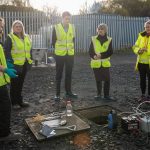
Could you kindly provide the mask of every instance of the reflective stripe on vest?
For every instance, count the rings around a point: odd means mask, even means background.
[[[56,35],[57,39],[55,45],[55,54],[59,56],[63,56],[67,54],[70,55],[74,55],[74,44],[73,39],[75,36],[75,30],[74,25],[70,24],[69,25],[68,30],[66,33],[61,23],[56,25],[55,26]]]
[[[8,75],[2,72],[0,72],[0,86],[6,85],[6,84],[10,82],[10,79]],[[0,44],[0,65],[1,65],[5,68],[7,68],[6,62],[3,50],[2,46]]]
[[[14,62],[14,64],[18,65],[22,65],[25,63],[26,59],[30,65],[32,62],[30,53],[31,47],[31,42],[28,36],[26,35],[25,34],[24,39],[21,39],[15,35],[11,33],[12,34],[9,34],[10,39],[11,37],[12,43],[12,47],[11,52],[12,58]]]
[[[106,37],[108,38],[108,42],[107,40],[102,46],[97,38],[97,36],[93,36],[92,39],[94,50],[96,54],[99,54],[107,51],[110,43],[112,39],[110,37]],[[105,58],[107,59],[99,59],[97,60],[91,59],[91,68],[95,68],[106,67],[110,67],[111,66],[110,62],[110,58]]]
[[[137,59],[135,67],[135,70],[138,70],[138,63],[147,64],[149,64],[149,68],[150,66],[150,38],[146,36],[142,36],[140,32],[137,40],[138,41],[136,41],[134,46],[132,47],[135,54],[137,54]],[[139,55],[138,52],[141,48],[145,48],[148,50],[142,54]]]

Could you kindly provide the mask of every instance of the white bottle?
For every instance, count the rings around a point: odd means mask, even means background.
[[[71,101],[67,101],[66,110],[66,115],[68,116],[72,116],[73,111],[71,103]]]

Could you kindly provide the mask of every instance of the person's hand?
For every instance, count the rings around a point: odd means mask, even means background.
[[[145,51],[146,53],[147,49],[145,48],[140,49],[144,52]]]
[[[8,59],[6,60],[7,64],[7,67],[10,68],[14,68],[14,64],[13,64],[12,60]]]
[[[97,58],[100,59],[101,58],[101,54],[99,54],[101,53],[97,54]]]
[[[101,54],[96,54],[95,56],[94,54],[94,59],[97,60],[101,58]]]
[[[14,69],[5,68],[4,71],[10,78],[15,78],[19,76],[16,74],[18,72]]]
[[[96,61],[98,59],[97,55],[94,55],[93,59],[94,58]]]
[[[145,48],[141,48],[138,52],[138,54],[144,54],[142,53],[147,52],[147,49]]]
[[[138,54],[143,54],[144,52],[141,48],[138,52]]]

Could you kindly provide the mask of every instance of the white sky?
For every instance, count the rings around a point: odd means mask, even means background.
[[[41,9],[42,11],[42,6],[46,5],[51,7],[55,7],[55,6],[57,7],[59,12],[62,12],[67,10],[68,11],[73,14],[77,14],[79,11],[79,10],[84,3],[85,5],[85,2],[87,2],[87,6],[88,6],[94,3],[94,1],[98,1],[96,0],[30,0],[30,4],[35,8],[37,9]]]

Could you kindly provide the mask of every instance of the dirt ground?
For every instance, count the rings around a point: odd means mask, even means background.
[[[25,123],[24,119],[33,116],[37,113],[44,114],[48,114],[58,109],[55,104],[53,100],[55,93],[55,68],[48,68],[32,68],[28,74],[25,81],[23,92],[24,100],[30,102],[30,107],[26,109],[20,109],[16,110],[12,109],[12,130],[16,130],[22,133],[22,138],[18,141],[9,144],[5,143],[1,143],[0,150],[65,150],[78,150],[82,149],[91,150],[147,150],[150,148],[147,144],[143,143],[139,146],[135,141],[135,137],[131,135],[123,134],[120,135],[113,131],[109,131],[108,129],[102,128],[93,123],[89,121],[88,122],[92,128],[87,132],[91,142],[83,147],[79,147],[74,144],[73,140],[75,135],[69,135],[53,139],[47,140],[49,141],[38,142],[28,128]],[[136,98],[140,96],[139,79],[139,75],[134,71],[134,67],[136,59],[135,55],[131,53],[116,53],[111,57],[112,66],[110,70],[111,72],[111,86],[110,95],[118,101],[112,103],[111,106],[114,106],[125,111],[132,111],[132,107],[138,105]],[[73,89],[72,91],[78,94],[79,98],[73,101],[72,103],[74,110],[81,108],[89,107],[94,106],[101,105],[101,101],[97,101],[93,98],[96,94],[96,88],[94,76],[92,71],[89,66],[90,59],[88,55],[80,55],[75,57],[75,62],[74,66],[72,84]],[[64,94],[64,80],[62,82],[61,95],[63,98]]]

